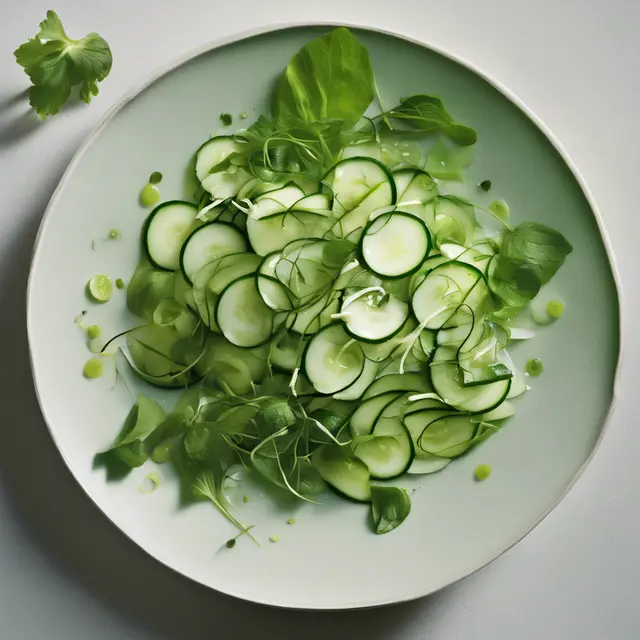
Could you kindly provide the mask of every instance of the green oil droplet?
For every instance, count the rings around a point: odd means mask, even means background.
[[[160,193],[157,187],[151,184],[146,184],[141,191],[140,196],[140,203],[143,207],[148,208],[153,206],[159,202],[160,198]]]
[[[481,481],[485,480],[491,475],[492,469],[490,465],[486,464],[479,464],[474,471],[474,475],[477,481]]]
[[[99,378],[103,375],[104,371],[104,367],[103,363],[100,359],[96,358],[92,358],[88,360],[83,369],[83,374],[85,378],[90,379],[95,379]]]
[[[560,300],[553,300],[548,303],[547,308],[547,312],[551,318],[556,319],[560,318],[564,312],[564,303]]]
[[[115,282],[117,288],[119,289],[123,289],[125,286],[124,280],[121,278],[117,278]]]
[[[533,358],[527,361],[525,369],[527,374],[531,376],[536,377],[542,374],[543,370],[544,370],[542,361],[538,358]]]
[[[101,333],[101,328],[97,325],[92,325],[87,328],[87,332],[88,336],[90,339],[94,339],[99,337]]]

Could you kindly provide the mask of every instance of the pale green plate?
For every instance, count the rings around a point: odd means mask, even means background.
[[[267,110],[271,86],[290,58],[306,41],[326,31],[326,27],[299,27],[251,37],[199,54],[163,75],[112,112],[77,154],[49,205],[36,245],[28,297],[28,327],[35,381],[42,410],[55,441],[74,476],[103,512],[136,543],[168,567],[215,589],[253,601],[298,608],[352,608],[402,601],[431,593],[471,573],[491,561],[530,531],[566,492],[594,451],[611,405],[619,347],[619,307],[616,285],[596,214],[582,186],[559,151],[526,112],[480,74],[442,54],[395,36],[364,30],[357,35],[368,45],[383,99],[391,103],[406,95],[423,92],[439,94],[458,119],[475,127],[479,134],[476,159],[468,175],[471,185],[489,177],[493,192],[477,197],[486,206],[495,195],[508,200],[515,220],[535,220],[553,225],[568,237],[575,248],[553,285],[566,302],[566,316],[513,353],[518,364],[533,356],[544,359],[545,375],[529,381],[532,389],[519,401],[517,415],[501,433],[433,477],[404,482],[412,491],[413,511],[404,525],[387,536],[374,536],[366,526],[368,509],[327,496],[325,507],[278,505],[254,492],[250,503],[236,509],[241,521],[255,524],[262,549],[243,539],[232,551],[219,549],[235,530],[208,504],[179,509],[177,486],[164,467],[156,470],[164,482],[153,494],[138,491],[152,464],[136,470],[122,483],[106,483],[103,470],[92,469],[92,455],[112,441],[132,402],[120,386],[113,390],[113,374],[89,383],[80,373],[89,353],[73,318],[86,308],[88,322],[101,324],[107,337],[132,325],[121,291],[105,306],[90,305],[83,294],[86,281],[98,272],[128,279],[138,258],[140,228],[146,212],[136,203],[140,189],[154,169],[165,174],[160,190],[166,200],[191,195],[185,176],[194,151],[219,125],[219,113],[248,111],[250,120]],[[495,471],[488,481],[475,483],[471,474],[478,463],[490,463]],[[114,226],[123,234],[118,241],[99,241]],[[282,538],[277,545],[267,541],[272,533]],[[285,524],[294,513],[297,523]]]

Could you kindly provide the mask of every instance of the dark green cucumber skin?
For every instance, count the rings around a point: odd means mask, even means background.
[[[158,265],[153,259],[150,253],[147,240],[148,231],[151,223],[156,214],[163,208],[167,206],[177,204],[191,206],[197,214],[197,205],[191,202],[176,200],[171,200],[160,204],[154,208],[145,221],[142,232],[142,247],[145,255],[154,268],[164,271],[175,272],[174,270]]]
[[[427,237],[427,250],[421,261],[412,269],[400,275],[392,276],[382,274],[374,270],[366,261],[363,254],[362,247],[363,241],[366,236],[368,228],[378,219],[370,220],[364,230],[358,246],[358,258],[362,264],[365,264],[368,270],[375,275],[384,280],[399,280],[406,277],[410,277],[415,274],[429,257],[433,246],[433,242],[431,233],[427,226],[420,218],[402,211],[392,211],[390,215],[398,215],[410,218],[418,223],[423,227]]]

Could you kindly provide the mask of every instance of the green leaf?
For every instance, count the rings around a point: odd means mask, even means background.
[[[111,446],[101,454],[113,454],[129,467],[137,467],[143,464],[149,456],[149,452],[146,441],[164,421],[166,416],[165,411],[153,400],[141,395],[127,417],[120,433]]]
[[[111,70],[112,56],[108,43],[96,33],[91,33],[79,40],[72,40],[66,34],[57,14],[51,10],[46,13],[46,18],[40,25],[40,31],[34,38],[23,44],[14,52],[18,64],[22,66],[30,78],[33,85],[30,90],[30,103],[41,118],[58,113],[62,105],[68,100],[72,87],[79,86],[80,96],[84,102],[89,103],[92,97],[99,94],[97,83],[105,79]]]
[[[386,115],[390,118],[399,121],[422,134],[443,133],[459,145],[467,146],[474,144],[477,140],[477,134],[475,130],[456,121],[446,109],[441,99],[435,96],[420,94],[401,99],[399,105],[389,111]]]
[[[162,300],[172,297],[175,283],[175,273],[155,269],[146,261],[142,261],[137,267],[127,288],[127,305],[130,311],[136,315],[149,321],[153,320],[154,312]]]
[[[342,120],[348,128],[356,124],[372,101],[374,96],[373,73],[367,49],[359,43],[353,34],[346,28],[341,27],[306,44],[290,61],[284,75],[278,83],[273,96],[272,111],[274,118],[281,123],[301,122],[308,123],[330,119]]]
[[[406,490],[397,487],[387,486],[379,486],[371,485],[372,514],[373,520],[376,535],[388,533],[402,524],[409,514],[411,509],[411,502]]]
[[[564,262],[566,256],[572,252],[572,246],[561,233],[545,225],[534,222],[523,222],[511,230],[505,231],[501,244],[500,255],[513,260],[526,262],[534,271],[543,285],[549,282]]]
[[[469,146],[463,147],[453,147],[447,144],[440,138],[432,148],[427,158],[425,169],[427,173],[436,178],[446,180],[463,181],[464,177],[464,170],[471,164],[473,157],[473,148]]]
[[[499,254],[490,264],[488,278],[490,289],[509,307],[520,308],[536,296],[541,286],[549,282],[564,262],[565,258],[572,252],[572,246],[560,232],[537,222],[524,222],[512,229],[504,230]]]

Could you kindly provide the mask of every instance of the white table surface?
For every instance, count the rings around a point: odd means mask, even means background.
[[[34,34],[51,2],[4,0],[0,28],[0,349],[3,359],[0,386],[0,635],[3,640],[270,638],[389,638],[441,640],[630,640],[640,638],[640,430],[637,414],[640,342],[632,332],[640,312],[639,277],[640,197],[638,172],[640,77],[640,4],[635,0],[398,0],[377,3],[361,0],[325,0],[315,3],[280,0],[57,0],[54,6],[73,38],[93,30],[107,38],[115,55],[114,69],[91,107],[79,105],[40,125],[28,114],[24,93],[28,80],[11,55],[16,46]],[[624,292],[626,352],[616,411],[597,457],[561,505],[527,538],[483,571],[427,599],[378,610],[335,613],[286,612],[243,603],[197,586],[163,568],[112,527],[76,485],[58,455],[41,418],[32,389],[25,328],[25,287],[32,243],[46,203],[75,149],[109,106],[162,65],[202,43],[266,24],[312,19],[355,22],[399,31],[443,48],[479,66],[525,101],[559,138],[587,180],[601,211],[618,260]]]

